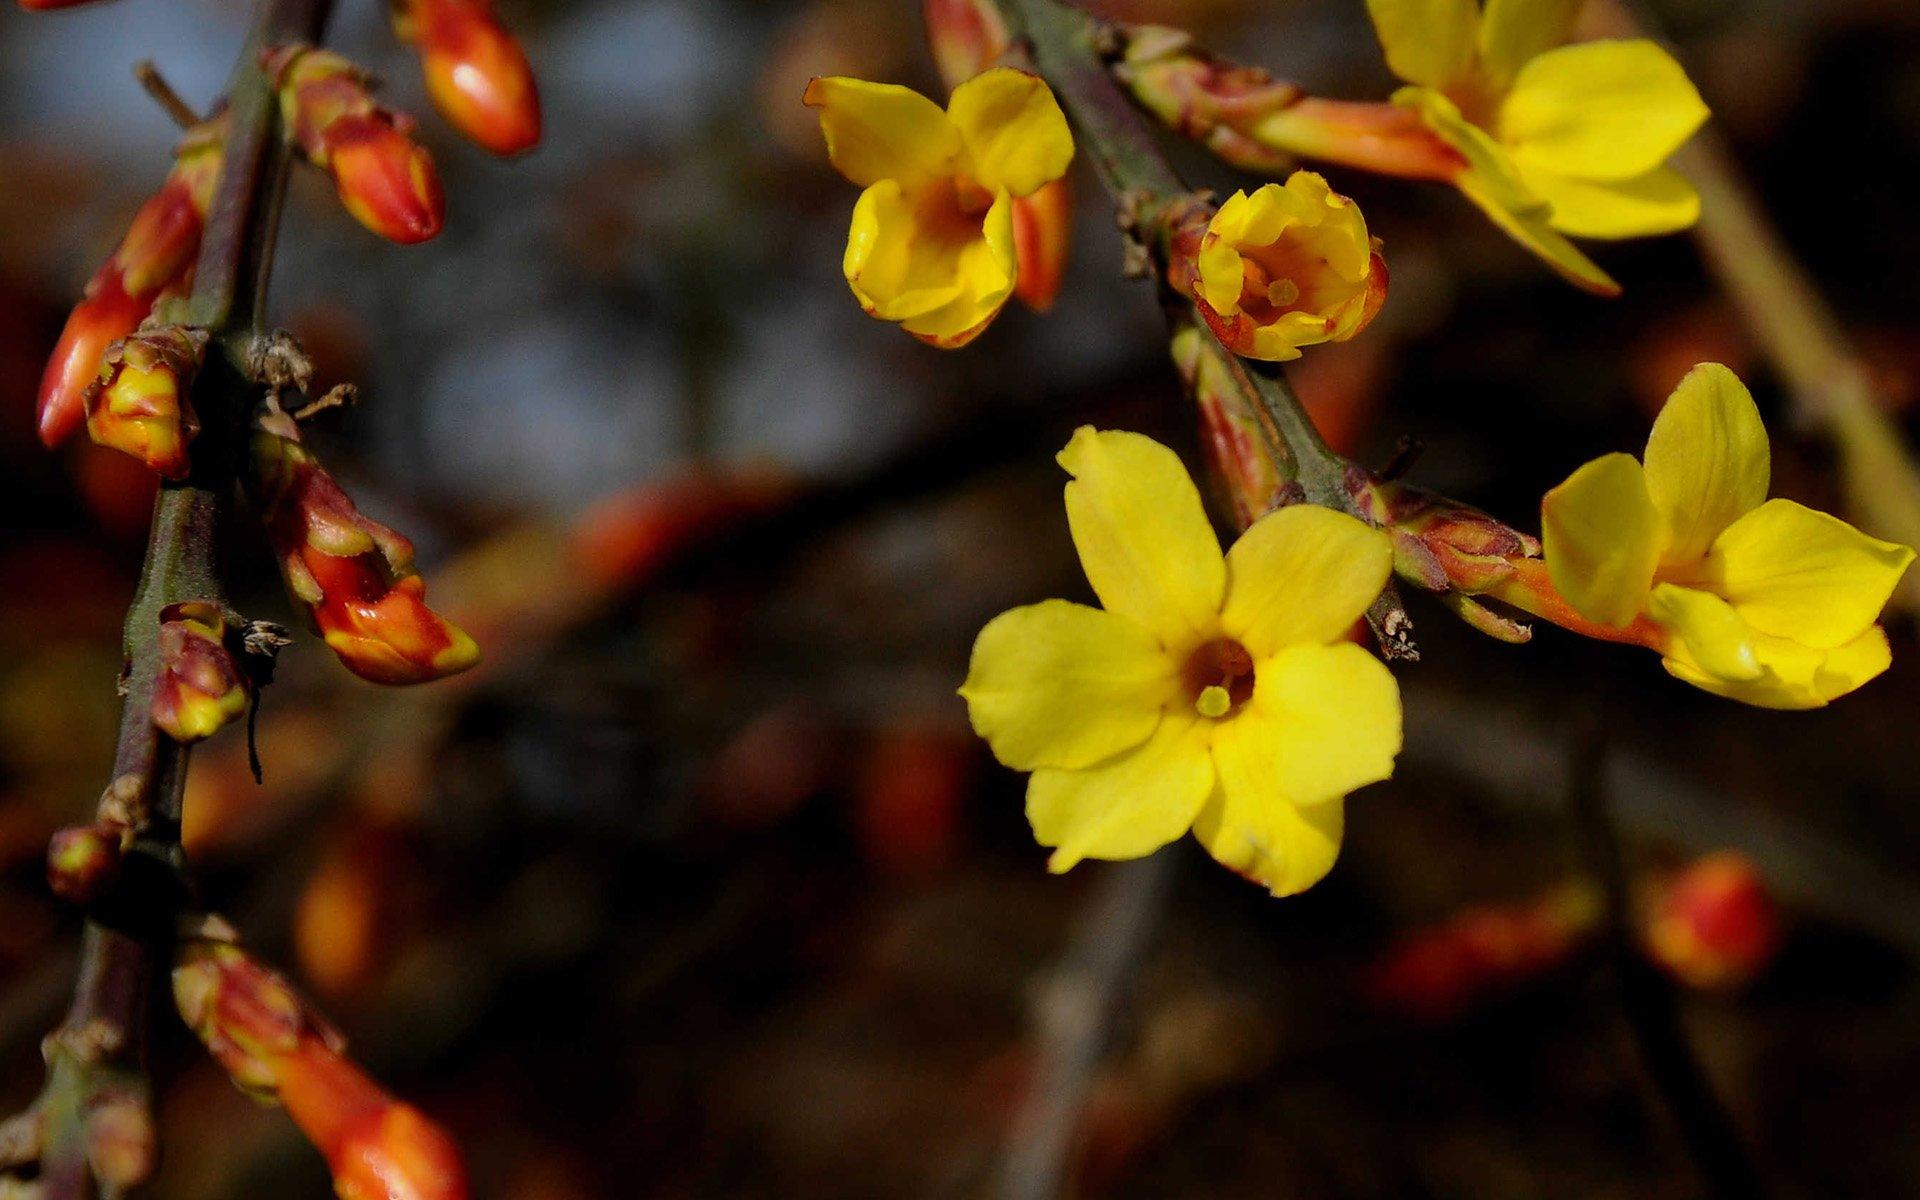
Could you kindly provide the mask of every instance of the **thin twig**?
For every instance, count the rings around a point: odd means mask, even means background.
[[[135,64],[134,73],[137,81],[178,127],[184,130],[191,129],[202,122],[201,116],[172,86],[164,77],[152,60],[142,59]]]

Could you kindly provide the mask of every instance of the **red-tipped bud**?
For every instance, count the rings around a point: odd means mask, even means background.
[[[237,633],[218,604],[188,601],[163,608],[158,644],[160,672],[155,684],[151,709],[154,723],[173,740],[186,744],[202,740],[245,713],[252,695],[251,681],[235,656]]]
[[[183,1019],[242,1090],[271,1098],[281,1085],[283,1062],[309,1038],[333,1038],[287,981],[231,941],[208,937],[185,940],[178,951],[171,979],[176,1005]]]
[[[191,469],[187,446],[199,431],[199,421],[189,401],[190,388],[209,340],[206,331],[168,325],[131,334],[107,349],[96,377],[83,395],[89,435],[95,443],[133,456],[166,479],[183,480]]]
[[[1004,18],[992,0],[923,0],[923,15],[930,47],[942,78],[950,89],[996,65],[1008,47],[1010,40]]]
[[[414,568],[412,543],[396,532],[362,515],[304,445],[292,420],[276,410],[263,415],[252,443],[253,484],[288,587],[305,608],[313,626],[349,670],[372,682],[396,685],[426,682],[469,669],[479,661],[479,648],[465,632],[430,609],[424,601],[425,583]]]
[[[97,271],[68,320],[43,375],[38,396],[38,431],[49,448],[62,443],[85,419],[85,393],[98,374],[109,345],[135,331],[165,292],[185,287],[190,279],[222,157],[221,129],[211,122],[189,133],[177,151],[175,165],[159,191],[142,206],[115,254]]]
[[[1031,310],[1044,313],[1051,307],[1060,289],[1066,268],[1072,235],[1073,203],[1071,187],[1063,176],[1029,196],[1012,200],[1013,228],[1017,262],[1016,297]]]
[[[418,49],[428,92],[443,117],[474,142],[497,155],[510,156],[532,149],[541,137],[541,108],[536,83],[529,63],[517,39],[496,18],[487,0],[397,0],[394,12],[395,32]]]
[[[1645,936],[1647,950],[1655,962],[1686,985],[1706,989],[1734,988],[1752,980],[1772,958],[1780,942],[1780,916],[1765,882],[1751,862],[1730,851],[1705,857],[1682,869],[1662,885],[1652,899]]]
[[[444,1130],[414,1107],[394,1100],[353,1064],[318,1039],[309,1039],[284,1063],[279,1096],[288,1113],[328,1161],[337,1195],[343,1200],[465,1200],[471,1193],[457,1145]]]
[[[1476,629],[1500,640],[1516,643],[1528,641],[1531,628],[1486,608],[1471,597],[1493,590],[1509,580],[1523,561],[1538,559],[1542,549],[1538,539],[1511,528],[1480,510],[1396,481],[1381,481],[1355,467],[1348,474],[1347,489],[1370,519],[1387,530],[1394,545],[1396,574],[1405,581],[1442,595],[1449,607]]]
[[[1438,1021],[1454,1018],[1484,998],[1519,987],[1564,963],[1594,926],[1598,911],[1595,895],[1582,888],[1560,888],[1529,902],[1468,907],[1443,923],[1408,933],[1375,964],[1367,985],[1374,1002],[1420,1019]]]
[[[97,896],[118,870],[122,849],[121,831],[108,825],[68,827],[55,833],[49,843],[47,861],[47,879],[52,892],[72,903],[85,903]]]
[[[444,193],[430,153],[412,139],[412,119],[379,106],[371,97],[369,77],[351,62],[330,52],[297,46],[271,51],[266,67],[279,83],[283,120],[308,161],[332,173],[342,205],[369,230],[396,243],[415,244],[439,233],[444,221]]]
[[[1173,334],[1169,348],[1186,390],[1200,412],[1203,445],[1215,470],[1211,474],[1222,482],[1237,527],[1244,528],[1283,502],[1284,481],[1279,474],[1279,458],[1244,392],[1218,356],[1222,352],[1209,333],[1189,321],[1182,321]]]
[[[91,0],[18,0],[19,6],[23,9],[30,11],[52,11],[72,7],[76,7],[82,4],[94,2]]]

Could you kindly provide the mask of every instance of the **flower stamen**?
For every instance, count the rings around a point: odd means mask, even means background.
[[[1252,656],[1239,642],[1229,639],[1217,639],[1200,646],[1188,659],[1183,672],[1188,691],[1199,714],[1210,719],[1219,719],[1236,713],[1252,696],[1255,680]]]

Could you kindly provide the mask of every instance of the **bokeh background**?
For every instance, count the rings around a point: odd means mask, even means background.
[[[1020,783],[971,739],[955,692],[973,632],[1004,606],[1085,591],[1069,547],[1051,455],[1080,422],[1145,430],[1190,454],[1196,446],[1149,289],[1123,281],[1109,207],[1086,176],[1068,286],[1048,316],[1011,311],[972,349],[941,354],[859,314],[837,270],[853,191],[827,168],[799,91],[814,73],[937,85],[908,0],[503,0],[541,72],[549,132],[538,154],[504,165],[457,141],[434,118],[372,0],[344,0],[335,43],[388,78],[391,103],[420,113],[451,197],[447,232],[423,248],[391,249],[344,217],[321,179],[299,179],[285,221],[272,310],[364,403],[320,422],[319,445],[365,510],[418,540],[435,601],[479,635],[490,661],[458,682],[397,694],[352,680],[309,638],[289,652],[259,718],[265,785],[252,783],[237,733],[196,753],[187,838],[210,900],[319,999],[375,1074],[452,1126],[487,1197],[958,1197],[1053,1194],[1049,1145],[1064,1145],[1065,1194],[1089,1197],[1688,1197],[1700,1184],[1628,1038],[1564,811],[1571,779],[1601,779],[1648,909],[1673,900],[1671,874],[1703,859],[1762,880],[1772,902],[1725,918],[1775,931],[1738,951],[1745,979],[1683,981],[1683,1014],[1710,1077],[1783,1194],[1828,1197],[1920,1196],[1920,785],[1920,661],[1910,620],[1894,619],[1894,670],[1828,711],[1788,716],[1742,709],[1670,682],[1652,656],[1545,630],[1525,648],[1492,643],[1414,597],[1422,663],[1402,670],[1410,740],[1396,779],[1351,801],[1347,851],[1326,884],[1283,904],[1177,843],[1146,869],[1086,866],[1054,879],[1023,825]],[[38,1044],[70,994],[78,920],[44,889],[46,836],[92,809],[111,753],[118,623],[135,581],[151,490],[136,468],[84,444],[46,455],[30,433],[33,386],[68,305],[165,169],[171,129],[128,70],[147,56],[196,104],[217,93],[249,15],[231,0],[125,0],[46,17],[0,11],[0,1100],[13,1112],[39,1088]],[[1335,444],[1378,465],[1404,434],[1425,445],[1415,479],[1534,528],[1539,494],[1595,454],[1639,447],[1651,415],[1688,365],[1721,359],[1748,377],[1775,430],[1775,493],[1835,505],[1831,453],[1791,424],[1774,380],[1684,236],[1601,250],[1627,296],[1600,302],[1561,285],[1444,189],[1332,172],[1386,242],[1394,288],[1380,321],[1358,342],[1309,352],[1296,382]],[[1902,420],[1919,384],[1920,11],[1905,0],[1661,0],[1662,20],[1776,222],[1846,320]],[[322,1197],[325,1171],[281,1115],[243,1097],[172,1022],[154,1048],[166,1158],[156,1198]],[[1336,96],[1381,97],[1389,86],[1359,0],[1114,0],[1104,12],[1195,27],[1217,47]],[[248,613],[292,621],[271,564],[249,536],[234,539],[234,587]],[[1186,154],[1194,181],[1233,187],[1232,176]],[[1605,727],[1604,757],[1574,731]]]

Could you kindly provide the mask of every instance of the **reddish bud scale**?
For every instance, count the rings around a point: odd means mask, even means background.
[[[419,50],[427,91],[444,118],[474,142],[497,155],[510,156],[532,149],[541,137],[541,110],[536,82],[522,46],[498,20],[487,0],[395,0],[393,15],[396,34]]]
[[[299,1048],[304,1038],[333,1035],[318,1023],[289,983],[232,942],[193,938],[181,946],[172,975],[175,1000],[182,1018],[241,1089],[270,1098],[280,1087],[283,1060]]]
[[[199,421],[189,401],[190,388],[209,340],[206,331],[176,326],[165,326],[134,333],[108,347],[96,377],[83,395],[89,436],[97,444],[126,453],[167,479],[184,480],[191,468],[187,447],[199,430]]]
[[[93,2],[93,0],[18,0],[19,6],[23,9],[29,11],[53,11]]]
[[[1219,360],[1207,350],[1207,334],[1196,325],[1184,320],[1171,339],[1170,350],[1185,389],[1200,412],[1203,446],[1215,470],[1210,474],[1222,482],[1237,527],[1243,529],[1284,501],[1284,487],[1277,456],[1268,441],[1257,415],[1250,410],[1245,396]]]
[[[69,827],[54,834],[48,846],[47,877],[51,890],[60,897],[74,903],[85,903],[97,895],[118,869],[122,848],[120,831],[108,825]]]
[[[234,656],[232,629],[222,609],[209,602],[187,602],[163,608],[158,642],[160,673],[155,683],[151,711],[155,725],[176,742],[191,743],[204,739],[246,712],[252,693],[250,682]]]
[[[469,669],[479,661],[479,648],[467,634],[431,610],[424,602],[425,583],[414,569],[412,544],[398,533],[362,515],[301,442],[293,422],[277,411],[263,420],[252,444],[255,489],[290,591],[303,603],[313,626],[349,670],[372,682],[395,685],[426,682]]]
[[[1010,40],[1005,21],[992,0],[923,0],[923,17],[932,53],[943,80],[950,89],[996,65],[1008,49]]]
[[[45,369],[38,393],[38,428],[42,441],[50,448],[66,440],[85,419],[85,393],[100,371],[104,354],[112,343],[134,332],[166,291],[185,287],[189,282],[223,155],[219,127],[209,122],[190,132],[177,152],[174,167],[159,191],[142,206],[115,254],[95,274],[67,322]]]
[[[1645,934],[1646,947],[1653,960],[1680,981],[1694,987],[1710,989],[1737,987],[1753,979],[1773,956],[1780,942],[1780,917],[1770,892],[1754,865],[1736,853],[1720,853],[1695,861],[1664,882],[1652,898]]]
[[[412,139],[413,120],[377,105],[371,95],[369,77],[348,60],[330,52],[302,47],[288,47],[269,52],[265,68],[277,78],[284,122],[309,163],[331,172],[343,207],[369,230],[396,243],[414,244],[434,237],[444,225],[444,193],[430,153]]]

